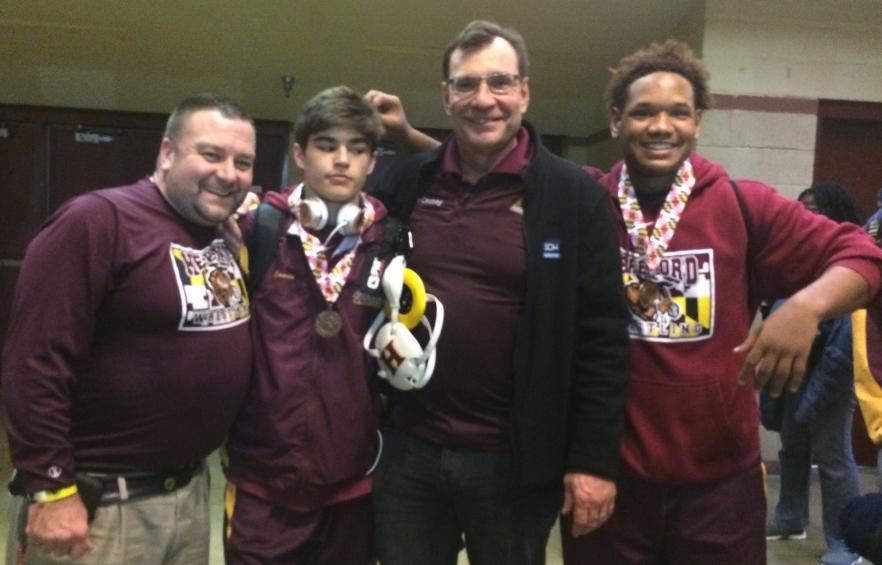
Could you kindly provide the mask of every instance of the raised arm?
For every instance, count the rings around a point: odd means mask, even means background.
[[[413,153],[435,148],[440,144],[437,140],[421,132],[412,126],[407,119],[403,104],[398,96],[377,90],[370,90],[365,95],[365,100],[373,106],[379,114],[386,129],[385,139],[403,151]]]

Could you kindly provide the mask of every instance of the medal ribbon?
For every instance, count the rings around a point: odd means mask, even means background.
[[[306,259],[318,286],[329,305],[335,303],[350,273],[361,234],[348,236],[338,245],[337,249],[345,249],[345,255],[337,261],[333,268],[329,269],[328,250],[319,238],[313,235],[301,226],[295,214],[295,220],[287,233],[300,236]],[[368,228],[373,222],[375,217],[375,211],[373,206],[367,198],[363,198],[364,216],[362,232]],[[293,211],[299,205],[304,187],[300,184],[294,191],[289,201]],[[332,258],[337,253],[331,253]]]
[[[654,272],[670,243],[695,183],[695,179],[691,162],[687,159],[681,164],[650,234],[648,230],[649,222],[645,221],[634,188],[627,170],[627,166],[623,164],[618,186],[618,198],[628,234],[635,252],[644,256],[650,271]]]

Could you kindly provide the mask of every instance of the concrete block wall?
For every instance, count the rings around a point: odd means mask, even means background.
[[[785,113],[739,109],[721,109],[707,111],[703,117],[697,150],[703,155],[724,165],[733,177],[760,180],[775,187],[782,194],[795,198],[798,193],[811,184],[813,171],[817,118],[816,114]]]
[[[882,18],[882,3],[877,0],[854,0],[842,1],[820,0],[742,0],[735,2],[724,0],[705,0],[705,14],[702,56],[711,69],[713,91],[729,94],[873,101],[882,101],[882,56],[882,34],[879,29]]]

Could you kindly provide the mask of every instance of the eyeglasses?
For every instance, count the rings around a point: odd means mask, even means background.
[[[475,76],[467,76],[454,77],[444,81],[456,94],[466,96],[474,95],[479,89],[482,82],[485,82],[491,93],[499,95],[505,95],[511,93],[521,80],[520,76],[516,74],[498,73],[493,73],[483,77]]]

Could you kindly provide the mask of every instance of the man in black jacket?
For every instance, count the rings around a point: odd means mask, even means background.
[[[376,475],[375,492],[379,559],[386,565],[421,563],[454,564],[464,539],[471,564],[543,563],[548,534],[560,510],[573,516],[573,536],[587,533],[606,521],[613,509],[627,370],[626,310],[609,206],[601,188],[576,166],[549,153],[533,128],[522,122],[529,103],[527,52],[519,33],[480,20],[469,24],[445,51],[442,100],[455,134],[439,148],[414,156],[391,171],[377,192],[393,214],[408,220],[414,242],[407,264],[423,277],[428,291],[439,297],[447,312],[434,377],[423,390],[393,393],[382,461]],[[366,97],[383,112],[396,99],[375,91]]]

